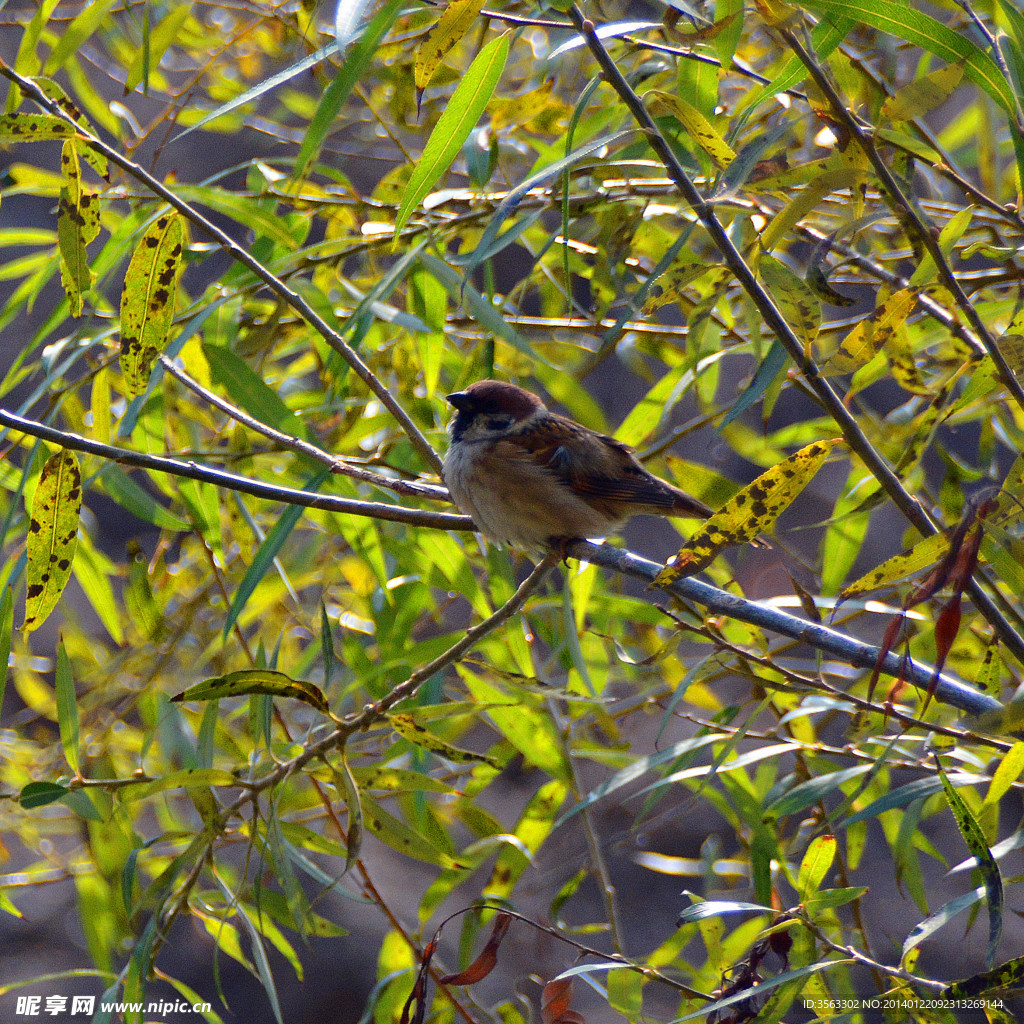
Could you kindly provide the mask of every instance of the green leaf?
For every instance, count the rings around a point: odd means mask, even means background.
[[[370,798],[364,796],[362,801],[363,809],[363,818],[367,831],[398,852],[446,870],[459,870],[465,866],[427,838],[386,811]]]
[[[44,74],[52,74],[63,67],[67,59],[78,52],[86,40],[94,34],[107,16],[110,10],[118,0],[96,0],[85,6],[70,23],[51,51],[43,69]]]
[[[980,901],[986,895],[985,886],[980,886],[972,891],[950,900],[937,911],[919,923],[911,930],[903,944],[902,951],[902,957],[906,957],[908,953],[936,931],[944,926],[957,915]]]
[[[409,181],[396,218],[395,231],[396,237],[414,210],[452,163],[482,114],[499,80],[509,53],[509,39],[507,33],[494,39],[481,50],[460,82],[435,126]]]
[[[181,219],[177,213],[166,213],[159,216],[143,237],[133,255],[126,274],[121,303],[121,349],[120,362],[130,393],[137,396],[146,390],[153,361],[166,348],[173,320],[177,279],[181,264],[183,237]]]
[[[108,464],[103,468],[100,478],[103,488],[114,501],[133,515],[162,529],[180,532],[188,531],[191,527],[160,504],[155,497],[118,466],[113,464]]]
[[[781,794],[764,808],[765,814],[777,819],[800,811],[817,802],[849,780],[860,776],[872,770],[873,765],[860,765],[851,768],[830,773],[810,779]]]
[[[288,537],[305,510],[302,506],[289,505],[281,515],[264,539],[236,591],[223,628],[223,636],[227,637],[252,594],[276,558]],[[304,489],[315,492],[331,474],[331,470],[323,470],[307,483]]]
[[[296,680],[281,672],[268,669],[246,669],[205,680],[170,698],[171,702],[200,701],[254,694],[293,698],[304,701],[325,714],[329,714],[329,706],[321,690],[314,684],[304,680]]]
[[[307,435],[305,426],[272,388],[238,355],[224,346],[204,343],[201,349],[208,361],[213,379],[223,386],[232,401],[262,423],[273,428],[304,439]]]
[[[845,828],[859,821],[875,817],[890,809],[906,806],[917,799],[932,795],[943,788],[942,782],[934,778],[923,778],[907,784],[889,792],[842,821],[837,827]],[[987,782],[987,777],[975,774],[962,773],[946,779],[952,786],[964,786]]]
[[[22,788],[18,799],[19,805],[27,810],[46,805],[60,799],[71,791],[65,786],[50,782],[30,782]]]
[[[936,766],[946,799],[968,848],[977,861],[977,866],[982,878],[989,909],[989,939],[986,961],[987,967],[991,969],[995,961],[995,955],[1002,929],[1004,895],[1001,874],[980,825],[961,796],[951,784],[937,757]]]
[[[119,799],[125,803],[145,799],[159,793],[181,789],[205,789],[209,787],[238,787],[238,778],[231,773],[222,769],[202,768],[191,768],[170,772],[158,779],[122,788]]]
[[[145,77],[148,79],[148,70],[158,65],[169,46],[175,41],[182,26],[191,14],[192,2],[187,2],[172,6],[168,14],[149,34],[147,43],[140,47],[126,77],[125,86],[125,94],[132,92]],[[148,80],[145,87],[148,93]]]
[[[58,642],[55,676],[56,703],[60,736],[66,759],[77,776],[80,772],[79,725],[77,698],[70,661],[66,652],[63,639]]]
[[[61,165],[66,184],[61,188],[58,206],[58,246],[61,256],[61,275],[72,315],[79,316],[83,313],[83,294],[92,287],[93,275],[88,262],[87,245],[99,231],[98,206],[95,195],[82,191],[81,174],[76,145],[72,139],[63,143]]]
[[[494,334],[529,358],[544,365],[551,365],[544,357],[537,353],[529,341],[504,319],[500,309],[464,281],[461,276],[444,261],[426,252],[420,252],[419,257],[420,264],[441,284],[456,303],[461,303],[476,322],[486,330]]]
[[[340,111],[355,85],[362,77],[370,62],[383,35],[391,26],[407,0],[388,0],[384,7],[378,12],[362,32],[358,42],[347,52],[335,78],[325,91],[310,122],[295,162],[292,179],[298,181],[305,177],[310,163],[315,160],[328,134],[336,125]]]
[[[61,450],[46,462],[32,499],[27,543],[26,610],[22,628],[26,633],[36,629],[43,623],[58,601],[70,577],[76,546],[82,500],[81,471],[76,456],[69,450]]]
[[[984,806],[996,804],[1008,791],[1024,770],[1024,741],[1017,741],[1004,755],[997,766],[988,790],[983,801]]]
[[[836,839],[834,835],[826,834],[815,838],[810,844],[802,860],[798,875],[797,889],[801,903],[805,903],[817,893],[834,860],[836,851]]]

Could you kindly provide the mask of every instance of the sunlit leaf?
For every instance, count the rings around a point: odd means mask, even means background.
[[[81,472],[77,458],[71,450],[62,450],[48,459],[41,474],[31,505],[27,545],[27,579],[25,619],[22,628],[26,633],[36,629],[43,623],[58,601],[70,576],[76,548],[82,500],[82,485]]]
[[[844,443],[838,438],[808,445],[762,475],[732,498],[713,516],[702,525],[653,582],[655,586],[666,586],[679,579],[697,572],[711,563],[720,551],[727,547],[752,540],[760,533],[771,529],[776,519],[793,501],[814,476],[827,457]]]
[[[479,119],[492,95],[503,70],[508,56],[510,43],[507,35],[501,35],[491,41],[480,51],[463,77],[433,130],[406,188],[395,222],[396,236],[414,210],[448,168]]]
[[[157,356],[167,346],[174,313],[177,280],[181,265],[183,234],[180,216],[176,213],[166,213],[159,216],[143,237],[133,255],[126,274],[121,303],[121,367],[132,395],[142,394],[147,387],[151,368]]]
[[[320,689],[313,684],[304,680],[295,680],[284,673],[268,669],[248,669],[233,672],[201,682],[170,698],[173,702],[201,701],[255,694],[260,694],[297,699],[309,704],[321,712],[328,713],[330,708]]]

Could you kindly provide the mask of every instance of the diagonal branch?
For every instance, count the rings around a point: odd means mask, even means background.
[[[265,499],[308,507],[439,529],[474,530],[472,520],[467,516],[408,508],[399,506],[319,494],[270,484],[173,458],[151,455],[108,445],[22,417],[0,408],[0,425],[60,445],[65,448],[99,456],[121,464],[202,481]]]
[[[916,497],[906,490],[898,476],[872,444],[854,417],[805,351],[803,345],[767,291],[763,288],[716,214],[713,205],[705,200],[650,116],[641,99],[625,79],[598,36],[594,23],[584,17],[578,6],[572,5],[569,14],[608,81],[645,134],[649,144],[661,160],[674,184],[702,224],[728,267],[803,375],[815,395],[838,426],[850,448],[862,461],[894,503],[924,537],[938,532],[938,528]],[[1024,665],[1024,638],[1017,633],[986,592],[973,579],[969,590],[975,605],[996,631],[1000,639],[1019,661]]]
[[[694,578],[686,578],[664,588],[669,592],[718,612],[794,639],[860,668],[874,668],[879,656],[879,648],[822,625],[737,597]],[[651,583],[663,566],[621,549],[576,540],[567,546],[568,555]],[[976,715],[1001,709],[1000,702],[947,675],[940,675],[934,693],[936,698],[967,713]],[[880,663],[887,673],[903,676],[919,687],[927,689],[934,678],[934,669],[922,663],[906,662],[893,651]]]

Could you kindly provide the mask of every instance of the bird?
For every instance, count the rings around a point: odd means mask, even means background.
[[[533,553],[561,550],[572,540],[607,536],[618,531],[634,514],[707,519],[714,513],[709,506],[647,471],[626,444],[549,410],[538,396],[512,383],[487,378],[446,396],[455,411],[449,424],[450,444],[443,462],[442,477],[456,506],[472,519],[478,531],[499,544],[509,544]]]

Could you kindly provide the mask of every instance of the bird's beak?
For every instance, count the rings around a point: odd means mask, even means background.
[[[456,410],[461,411],[468,407],[470,400],[470,396],[465,392],[458,392],[447,395],[446,399]]]

